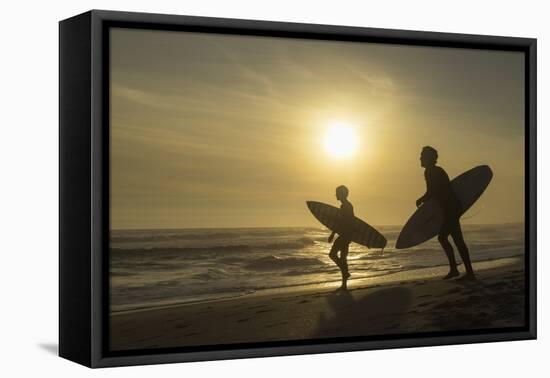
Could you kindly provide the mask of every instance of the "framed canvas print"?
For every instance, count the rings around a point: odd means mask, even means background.
[[[88,366],[98,367],[527,339],[536,338],[536,159],[536,40],[532,39],[101,11],[92,11],[60,22],[60,356]]]

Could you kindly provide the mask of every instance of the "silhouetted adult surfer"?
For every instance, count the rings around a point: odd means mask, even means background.
[[[338,236],[334,242],[329,253],[329,257],[334,261],[341,271],[342,277],[342,284],[340,289],[347,290],[347,279],[351,276],[348,270],[347,257],[349,250],[349,245],[351,242],[353,231],[354,213],[352,204],[348,200],[349,191],[347,187],[343,185],[336,188],[336,199],[341,202],[339,214],[336,227],[333,229],[338,230]],[[327,242],[332,243],[335,235],[335,230],[329,237]],[[338,251],[341,254],[338,256]]]
[[[420,158],[421,166],[425,168],[425,177],[427,189],[426,193],[416,201],[417,208],[423,203],[432,198],[438,201],[443,211],[443,222],[438,235],[438,239],[445,252],[449,262],[450,270],[444,279],[452,278],[459,275],[453,249],[447,237],[451,235],[461,257],[466,269],[466,274],[462,277],[465,279],[471,279],[475,278],[470,259],[469,252],[464,240],[459,219],[462,213],[462,207],[458,198],[451,186],[449,177],[444,169],[436,165],[438,154],[437,150],[429,146],[425,146],[422,150]]]

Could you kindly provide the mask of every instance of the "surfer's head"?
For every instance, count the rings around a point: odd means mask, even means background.
[[[349,194],[349,191],[347,187],[343,185],[341,185],[336,188],[336,198],[341,201],[347,198]]]
[[[421,166],[424,167],[434,166],[436,164],[438,157],[438,153],[436,149],[430,146],[425,146],[422,150],[420,158]]]

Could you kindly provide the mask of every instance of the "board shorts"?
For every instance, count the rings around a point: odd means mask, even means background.
[[[339,247],[343,247],[348,246],[351,242],[351,236],[345,235],[339,235],[336,239],[334,243],[335,246]]]

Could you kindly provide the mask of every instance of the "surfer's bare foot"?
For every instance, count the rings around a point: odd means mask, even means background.
[[[443,279],[443,280],[447,280],[452,278],[455,277],[459,276],[459,271],[455,269],[452,269]]]
[[[458,279],[459,280],[468,280],[472,281],[477,279],[477,278],[473,272],[469,272],[467,273]]]
[[[337,293],[339,292],[343,292],[348,290],[347,287],[347,285],[342,285],[335,290],[333,291]]]

